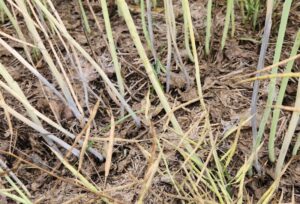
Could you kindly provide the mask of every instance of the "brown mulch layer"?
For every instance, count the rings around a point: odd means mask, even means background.
[[[219,49],[225,18],[225,1],[218,1],[214,4],[211,53],[208,57],[204,53],[206,6],[206,1],[190,1],[201,71],[204,98],[209,112],[214,135],[221,138],[225,131],[238,124],[240,120],[248,116],[252,91],[252,83],[237,84],[233,77],[255,71],[259,55],[260,41],[263,32],[264,18],[264,8],[259,14],[257,25],[254,29],[247,20],[244,24],[238,6],[236,9],[235,34],[227,40],[224,50]],[[106,184],[107,194],[118,202],[125,203],[133,203],[137,200],[141,186],[140,180],[144,178],[148,162],[142,150],[150,152],[153,147],[152,134],[147,124],[138,129],[130,118],[117,123],[115,132],[116,138],[139,140],[139,142],[115,142],[111,170]],[[112,2],[110,12],[113,33],[126,87],[126,98],[135,111],[140,111],[144,105],[148,89],[151,93],[152,117],[155,131],[157,135],[171,140],[177,137],[170,131],[164,131],[165,114],[146,74],[125,22],[118,14]],[[110,112],[111,108],[116,119],[121,118],[120,106],[117,101],[110,97],[109,91],[99,76],[85,60],[80,58],[83,70],[93,94],[89,94],[89,105],[84,102],[84,91],[80,82],[76,84],[78,76],[68,58],[66,51],[55,34],[50,38],[56,43],[55,49],[67,68],[80,104],[86,113],[97,101],[96,95],[100,97],[100,105],[91,134],[92,138],[109,136]],[[92,5],[103,31],[99,31],[96,22],[85,4],[92,33],[84,33],[77,1],[55,1],[55,6],[69,32],[101,65],[112,81],[117,84],[110,53],[107,46],[101,9],[98,3]],[[79,133],[82,127],[65,106],[58,100],[26,69],[0,46],[0,62],[6,66],[13,77],[19,84],[29,100],[38,110],[74,133]],[[10,168],[15,169],[15,173],[29,189],[34,199],[41,199],[41,203],[61,203],[80,196],[73,203],[92,203],[97,198],[83,189],[55,178],[10,156],[1,156]],[[62,167],[37,133],[16,119],[12,118],[14,133],[10,136],[6,119],[0,120],[0,150],[7,151],[11,149],[13,153],[49,171],[56,166],[59,177],[68,178],[72,174]],[[180,2],[175,2],[175,8],[177,27],[177,41],[182,59],[192,82],[191,88],[186,88],[184,76],[173,59],[172,64],[171,91],[166,94],[171,105],[176,106],[196,98],[195,76],[193,63],[189,60],[184,47],[183,20]],[[247,191],[255,203],[274,181],[274,164],[268,160],[268,152],[265,144],[260,152],[259,157],[264,170],[262,175],[249,176],[245,182]],[[300,167],[297,157],[290,165],[282,179],[275,200],[279,200],[282,193],[285,202],[290,202],[294,192],[296,203],[300,202]],[[181,199],[175,196],[176,192],[169,179],[157,176],[153,180],[153,185],[146,198],[145,203],[177,203]],[[164,12],[158,11],[153,13],[154,44],[161,62],[166,65],[167,46]],[[241,167],[245,158],[250,155],[252,144],[251,128],[249,124],[242,129],[235,158],[228,173],[233,175]],[[299,25],[299,4],[294,3],[291,10],[281,59],[288,58]],[[104,189],[104,164],[91,157],[84,161],[81,172],[98,186]],[[199,103],[195,102],[175,113],[182,128],[186,131],[202,114]],[[272,35],[265,62],[266,66],[272,63],[280,19],[281,5],[273,19]],[[291,113],[283,111],[279,123],[281,128],[276,143],[276,154],[279,152]],[[170,169],[175,172],[182,163],[182,158],[170,147],[165,147]],[[264,109],[268,93],[268,81],[261,81],[258,105],[258,119]],[[35,57],[35,63],[39,72],[55,85],[57,85],[41,55]],[[297,80],[290,80],[283,105],[292,105],[295,100]],[[3,92],[6,102],[20,113],[26,115],[23,106],[7,93]],[[131,4],[131,11],[139,32],[143,36],[139,9]],[[15,32],[8,21],[0,25],[0,30],[15,37]],[[222,143],[218,151],[223,152],[227,151],[235,138],[232,137]],[[71,140],[45,124],[47,129],[71,144]],[[8,40],[9,44],[25,56],[19,44]],[[93,146],[101,152],[104,148],[104,143],[94,141]],[[163,72],[159,78],[165,88],[165,77]],[[186,175],[182,172],[177,174],[180,181]],[[77,165],[77,158],[71,158],[70,162]],[[299,71],[300,63],[296,63],[294,69]],[[147,49],[148,57],[152,56],[151,51]],[[1,109],[0,114],[3,119],[5,114]],[[211,150],[203,150],[204,156]],[[26,30],[24,23],[21,23],[22,29]],[[153,65],[155,60],[150,58]],[[143,112],[138,115],[144,117]],[[145,46],[146,42],[142,39]]]

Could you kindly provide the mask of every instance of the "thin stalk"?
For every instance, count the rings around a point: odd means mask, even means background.
[[[15,174],[12,170],[11,172],[11,169],[9,169],[5,162],[1,159],[0,160],[0,167],[1,165],[0,170],[1,168],[1,167],[6,171],[8,171],[9,176],[19,185],[29,198],[30,196],[31,198],[31,195],[27,188],[26,187]]]
[[[263,204],[272,203],[271,201],[274,196],[275,193],[278,189],[279,185],[281,181],[281,178],[288,168],[293,160],[292,158],[286,165],[282,171],[277,172],[276,178],[275,179],[273,183],[265,192],[260,198],[257,203],[258,204]],[[293,201],[292,203],[294,203]]]
[[[244,4],[244,0],[239,0],[239,4],[242,15],[242,21],[244,24],[246,19],[245,12],[245,7],[244,9],[245,5]]]
[[[246,80],[242,80],[242,82],[246,82],[258,80],[262,80],[276,78],[283,78],[287,77],[291,78],[294,77],[298,77],[300,76],[300,72],[291,72],[289,73],[283,73],[273,74],[260,76],[256,77],[252,77],[252,78]]]
[[[7,7],[3,0],[0,0],[0,6],[5,14],[7,15],[12,24],[16,31],[18,36],[22,41],[26,42],[25,38],[21,30],[17,20],[12,14]],[[22,44],[24,50],[27,58],[32,64],[32,60],[31,56],[30,51],[26,44]]]
[[[78,178],[78,182],[85,187],[90,191],[97,194],[99,191],[98,187],[95,186],[90,182],[81,174],[66,160],[59,154],[53,149],[51,148],[52,151],[64,165],[67,169],[68,168],[75,177]]]
[[[155,68],[157,73],[159,74],[161,70],[165,72],[165,68],[159,59],[158,56],[157,52],[155,48],[154,37],[153,29],[152,12],[151,13],[152,5],[151,0],[146,0],[146,10],[147,22],[146,24],[145,15],[145,9],[144,0],[141,0],[141,14],[143,31],[147,42],[147,44],[151,51],[152,55],[154,59],[154,68]],[[148,30],[147,28],[148,26]]]
[[[292,153],[294,156],[297,155],[298,149],[299,151],[300,143],[300,133],[298,133],[297,138],[295,145],[293,149],[293,153]]]
[[[140,0],[141,16],[142,27],[145,39],[146,39],[147,45],[150,49],[151,47],[151,43],[149,33],[147,28],[147,24],[145,16],[145,5],[144,0]],[[152,50],[151,51],[152,53]]]
[[[71,149],[71,146],[61,139],[57,137],[43,128],[25,117],[21,114],[16,111],[11,107],[4,103],[0,101],[0,105],[3,109],[4,108],[12,115],[23,122],[27,125],[39,132],[41,135],[58,144],[62,147],[67,150]],[[79,153],[81,153],[76,149],[72,149],[72,152],[75,156],[79,157]],[[52,147],[54,149],[55,146],[53,145],[48,147]],[[56,152],[60,152],[59,151],[56,147]]]
[[[0,37],[0,44],[4,47],[17,59],[29,70],[30,70],[32,74],[33,74],[51,90],[57,96],[67,105],[67,103],[62,95],[48,80],[44,77],[30,64],[15,50],[10,46],[3,40]]]
[[[5,80],[11,89],[13,90],[20,96],[22,100],[21,101],[25,108],[27,112],[27,113],[33,122],[38,126],[42,127],[42,124],[38,118],[34,113],[30,111],[30,108],[26,102],[28,101],[25,95],[20,87],[17,82],[13,79],[9,73],[1,63],[0,64],[0,74]],[[48,143],[48,145],[55,147],[54,143],[48,137],[44,136],[43,135],[44,140]],[[56,146],[57,151],[59,152],[59,151]]]
[[[144,49],[136,28],[132,18],[130,14],[129,9],[125,0],[117,0],[117,5],[118,3],[119,8],[122,13],[126,23],[129,29],[129,31],[143,63],[146,70],[146,72],[150,80],[153,87],[156,92],[163,107],[170,118],[170,120],[175,130],[175,132],[182,136],[184,135],[180,125],[177,120],[169,105],[167,98],[165,96],[158,79],[153,69],[152,68],[148,58]],[[193,157],[192,155],[192,160],[200,167],[202,166],[202,162],[200,158],[195,155]],[[190,153],[194,150],[188,142],[184,142],[185,147]]]
[[[52,41],[48,33],[49,30],[45,22],[44,16],[40,8],[35,5],[32,5],[30,1],[27,1],[28,4],[31,10],[31,12],[36,19],[37,22],[45,36],[46,41],[48,42],[52,52],[54,56],[54,60],[52,61],[56,61],[58,66],[59,67],[63,77],[67,86],[67,90],[69,90],[74,100],[75,106],[76,104],[75,108],[78,108],[79,113],[78,115],[74,114],[80,121],[85,120],[83,110],[78,100],[78,98],[75,93],[74,89],[66,72],[61,61],[61,58],[59,58],[58,53],[62,53],[61,52],[56,50],[53,45]],[[65,44],[56,28],[50,23],[52,31],[56,32],[63,44],[65,48]],[[43,1],[43,5],[47,8],[47,4]],[[40,16],[41,16],[42,20],[42,22],[39,20],[38,15]],[[37,16],[35,10],[39,11]],[[67,52],[69,51],[66,47]],[[36,9],[34,9],[35,6]]]
[[[164,0],[165,13],[165,17],[167,28],[167,38],[168,48],[167,57],[166,74],[166,92],[169,92],[170,88],[170,79],[171,69],[172,51],[172,39],[171,34],[172,30],[171,19],[169,12],[170,12],[169,6],[170,2],[169,0]]]
[[[232,3],[232,7],[230,16],[231,22],[231,37],[234,37],[235,29],[235,20],[234,5],[234,0]]]
[[[55,128],[70,138],[75,139],[76,136],[72,133],[67,130],[50,119],[34,108],[28,101],[23,99],[20,95],[21,94],[17,94],[14,90],[9,87],[4,83],[0,80],[0,86],[5,90],[8,92],[27,107],[28,111],[35,115],[44,121],[48,124]],[[88,150],[101,161],[103,160],[103,156],[93,148],[89,147]],[[80,139],[79,144],[82,145],[82,141]]]
[[[264,62],[268,45],[272,23],[273,2],[273,0],[268,0],[267,3],[267,11],[265,19],[265,23],[264,32],[262,40],[262,44],[261,46],[259,59],[257,67],[257,71],[261,70],[264,66]],[[250,112],[253,116],[257,114],[257,106],[258,96],[259,82],[260,81],[256,80],[253,86],[253,90],[251,102],[251,108]],[[257,125],[256,116],[251,119],[252,132],[253,136],[253,151],[255,150],[260,143],[262,137],[258,137],[257,130]],[[257,155],[255,161],[255,166],[258,171],[260,171],[260,164],[259,166]],[[259,76],[259,74],[256,75]]]
[[[288,129],[284,137],[284,140],[281,147],[278,159],[276,166],[275,171],[276,178],[278,178],[282,169],[287,152],[291,142],[292,138],[294,135],[296,128],[298,125],[299,120],[300,112],[293,112],[292,117],[291,117]],[[300,83],[298,83],[297,93],[296,97],[295,108],[300,108]],[[298,81],[300,81],[300,78],[298,78]]]
[[[210,51],[210,45],[211,33],[212,17],[212,0],[208,0],[207,7],[207,11],[206,28],[205,45],[205,51],[206,55],[208,55]]]
[[[71,44],[79,51],[82,55],[96,70],[100,75],[104,81],[112,91],[117,97],[125,108],[135,121],[138,127],[139,125],[140,127],[140,120],[132,110],[126,101],[121,95],[110,80],[103,70],[95,61],[78,43],[67,31],[65,27],[58,22],[56,18],[54,18],[50,12],[37,0],[33,0],[41,9],[44,12],[50,22],[51,21],[56,26],[61,33],[69,42]]]
[[[4,20],[5,17],[5,13],[1,4],[0,5],[0,21],[3,25],[4,23],[5,18]]]
[[[88,20],[87,16],[83,7],[82,0],[78,0],[79,8],[80,6],[80,11],[82,18],[84,27],[87,32],[87,33],[91,33],[91,31]]]
[[[27,204],[31,204],[32,203],[29,199],[23,192],[15,183],[8,175],[6,175],[4,176],[7,181],[12,187],[20,196],[21,199],[22,197],[23,203]],[[0,173],[3,173],[3,170],[0,166]],[[11,195],[13,195],[12,193]]]
[[[186,10],[186,7],[183,6],[183,13],[184,27],[184,31],[185,43],[185,47],[188,54],[189,58],[192,62],[194,62],[194,58],[190,48],[190,37],[188,21],[189,16],[187,15],[190,15],[189,11]]]
[[[281,54],[286,28],[290,9],[292,1],[293,0],[288,0],[284,2],[280,24],[279,31],[276,43],[275,53],[274,55],[273,64],[275,64],[279,62]],[[259,130],[257,134],[257,138],[258,138],[257,142],[259,143],[262,137],[265,130],[266,124],[270,115],[271,111],[271,106],[275,97],[276,87],[276,78],[272,78],[270,82],[268,92],[268,97],[266,107],[259,126]],[[276,74],[278,69],[278,67],[277,66],[272,68],[271,74]],[[275,157],[274,153],[268,152],[272,154],[269,155],[271,161],[275,161]],[[269,142],[274,143],[274,131],[271,137],[272,140]],[[269,143],[272,149],[272,145],[274,146],[275,145]],[[255,118],[255,116],[253,120],[257,119]],[[254,114],[253,111],[252,114]]]
[[[230,23],[230,20],[232,16],[231,16],[233,13],[233,7],[234,1],[232,0],[227,0],[227,6],[225,20],[225,26],[224,26],[222,38],[221,43],[221,47],[222,51],[224,49],[227,37]]]
[[[150,0],[146,0],[146,8],[145,7],[145,3],[144,0],[140,0],[141,15],[142,27],[144,35],[147,45],[148,48],[150,49],[155,62],[154,65],[155,68],[157,73],[160,73],[160,70],[165,71],[165,68],[159,59],[156,51],[154,45],[154,40],[153,27],[151,10],[152,6],[151,7],[151,2]],[[147,24],[145,16],[147,16],[148,24]],[[145,10],[146,9],[147,7],[147,10],[145,14]],[[152,3],[154,3],[153,0]]]
[[[211,131],[211,126],[210,124],[208,111],[207,111],[203,96],[202,89],[200,73],[199,61],[198,60],[197,51],[195,41],[195,37],[193,27],[192,20],[189,7],[189,1],[187,0],[182,0],[182,4],[183,8],[186,12],[188,25],[193,55],[194,57],[195,71],[197,87],[201,107],[204,111],[206,118],[205,122],[206,126],[210,131],[209,130],[209,135],[212,147],[212,151],[219,173],[221,173],[222,172],[218,156],[216,150],[215,142]],[[224,186],[225,182],[223,181],[222,176],[218,178],[221,179],[221,183],[216,184],[215,179],[212,178],[211,172],[207,169],[207,175],[213,189],[216,189],[214,190],[221,204],[222,203],[224,202],[222,196],[218,193],[217,189],[218,189],[217,185],[222,189],[224,190],[223,186]],[[193,161],[201,168],[203,167],[203,163],[194,153],[192,157],[191,155],[191,160]],[[193,153],[193,149],[191,146],[189,142],[184,142],[184,144],[189,153]],[[223,191],[226,200],[228,197],[228,193],[226,191]],[[221,174],[217,175],[221,176]]]
[[[252,21],[253,19],[253,27],[254,29],[257,23],[257,19],[259,11],[260,5],[260,0],[256,0],[255,3],[255,7],[253,16]]]
[[[207,111],[203,96],[201,81],[200,71],[199,62],[197,54],[198,54],[195,42],[195,37],[193,27],[192,19],[190,13],[189,4],[188,0],[182,0],[182,4],[187,13],[185,14],[189,17],[187,19],[188,23],[190,36],[192,49],[193,54],[194,58],[195,71],[197,88],[198,89],[198,93],[201,105],[201,106],[206,113],[207,113]]]
[[[274,147],[275,139],[277,128],[277,126],[280,114],[280,109],[276,108],[275,108],[273,112],[273,116],[271,126],[269,138],[268,148],[269,152],[269,157],[272,162],[276,161],[275,160],[275,152]],[[278,96],[277,97],[276,106],[281,106],[285,93],[289,78],[287,77],[282,79]],[[297,34],[295,42],[291,52],[290,57],[292,57],[296,55],[298,50],[300,46],[300,29]],[[290,73],[293,67],[294,63],[294,61],[290,61],[287,65],[285,71],[285,73]],[[274,78],[275,80],[277,79],[275,78]]]
[[[154,8],[158,7],[157,6],[157,0],[151,0]]]
[[[181,57],[180,52],[177,45],[176,28],[176,23],[175,19],[174,10],[173,4],[171,0],[168,1],[168,7],[165,9],[168,9],[169,19],[170,19],[169,26],[171,29],[170,30],[171,38],[175,52],[173,53],[176,55],[174,55],[178,63],[177,63],[180,68],[182,71],[185,77],[187,85],[187,89],[189,88],[191,84],[189,75]]]
[[[171,118],[171,121],[176,131],[180,133],[184,133],[183,132],[175,116],[172,112],[167,100],[164,94],[158,79],[152,68],[152,67],[143,47],[142,43],[140,39],[134,23],[125,0],[117,0],[117,2],[119,6],[119,8],[122,13],[128,27],[133,40],[142,61],[144,65],[149,78],[151,82],[153,87],[158,95],[159,98],[166,112],[166,113],[170,113],[169,117]]]
[[[17,1],[17,2],[19,6],[22,11],[23,16],[28,29],[30,32],[35,42],[35,44],[39,49],[39,50],[42,54],[44,59],[47,63],[54,77],[56,78],[57,82],[62,90],[71,109],[76,117],[80,119],[81,115],[77,108],[75,103],[70,92],[66,83],[63,77],[59,71],[58,71],[52,58],[48,52],[39,34],[34,25],[34,21],[32,19],[29,14],[26,6],[24,2],[24,0],[19,0],[21,1]],[[42,5],[41,1],[40,4]]]
[[[4,195],[3,196],[11,199],[17,202],[17,203],[28,204],[32,204],[31,202],[27,202],[27,201],[20,197],[15,195],[8,192],[6,192],[2,189],[0,189],[0,195]]]
[[[116,54],[116,49],[113,37],[111,25],[109,17],[108,9],[107,5],[106,0],[100,0],[103,13],[104,20],[107,36],[109,43],[110,52],[112,57],[113,62],[115,71],[116,73],[118,84],[121,96],[124,98],[125,94],[124,83],[123,78],[121,72],[121,67],[118,61],[117,52]],[[121,116],[124,116],[124,107],[122,104],[121,109]]]
[[[150,46],[155,62],[156,65],[158,59],[157,56],[157,55],[154,45],[154,38],[153,27],[151,10],[152,10],[151,0],[146,0],[146,11],[148,26],[148,30],[150,42]]]

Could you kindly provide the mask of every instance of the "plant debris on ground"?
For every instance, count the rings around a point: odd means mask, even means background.
[[[0,0],[0,203],[169,203],[300,203],[300,166],[298,149],[300,145],[299,126],[299,92],[298,81],[300,65],[299,58],[289,59],[299,53],[300,37],[299,31],[300,15],[300,5],[298,1],[291,1],[284,38],[278,61],[274,62],[279,32],[286,2],[278,1],[273,5],[272,24],[264,58],[264,67],[289,58],[287,63],[279,65],[277,78],[274,82],[274,102],[268,105],[271,75],[260,81],[255,115],[251,115],[250,108],[254,82],[259,79],[255,77],[265,30],[267,3],[254,0],[228,1],[178,1],[166,0],[126,1],[122,0],[76,1]],[[268,118],[261,142],[256,147],[253,137],[251,120],[260,124],[266,108],[271,108],[271,114]],[[273,112],[279,114],[276,121],[274,151],[275,161],[271,161],[268,144]],[[294,77],[279,77],[281,73],[295,73]],[[277,162],[279,157],[284,159],[281,167]],[[263,70],[262,77],[271,73]],[[276,98],[282,88],[283,96]]]

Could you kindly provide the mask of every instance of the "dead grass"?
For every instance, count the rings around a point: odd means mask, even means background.
[[[288,150],[285,167],[277,177],[275,173],[275,164],[268,160],[268,151],[265,137],[257,150],[252,151],[251,115],[249,111],[252,91],[252,81],[260,78],[248,78],[255,75],[265,15],[264,5],[258,15],[255,28],[251,23],[244,23],[239,6],[235,6],[234,38],[228,35],[222,50],[222,35],[226,13],[226,2],[213,1],[210,40],[206,39],[206,2],[194,1],[157,1],[157,7],[145,11],[146,20],[151,15],[152,27],[151,36],[144,35],[146,31],[141,18],[141,8],[130,1],[117,0],[120,5],[128,3],[132,23],[124,7],[118,10],[114,1],[107,1],[110,24],[105,24],[99,1],[82,1],[90,32],[84,30],[80,8],[77,1],[25,1],[32,24],[40,38],[38,42],[34,41],[23,16],[24,12],[18,11],[17,1],[4,1],[16,22],[12,25],[11,20],[0,12],[1,45],[0,50],[1,75],[0,116],[0,161],[7,166],[0,165],[0,203],[45,203],[130,203],[299,203],[300,184],[299,165],[299,155],[292,157],[292,151]],[[265,65],[271,65],[259,72],[264,73],[276,66],[282,72],[281,66],[297,58],[289,56],[297,32],[299,4],[295,1],[292,5],[280,63],[272,65],[280,16],[274,15],[269,46],[265,58]],[[295,105],[298,79],[290,79],[283,104],[272,108],[281,108],[275,152],[278,156],[292,114],[300,110]],[[268,81],[261,80],[256,119],[260,120],[266,104]],[[256,154],[262,169],[260,173],[248,174]],[[299,71],[299,62],[295,61],[294,70]],[[273,13],[281,12],[281,2]],[[163,10],[163,5],[168,5],[174,9]],[[49,14],[41,7],[46,3]],[[260,79],[269,79],[270,75],[265,74]],[[111,36],[106,30],[110,26],[112,30]],[[266,137],[271,124],[267,123]],[[34,49],[40,41],[39,51]],[[300,77],[295,72],[293,77]],[[137,32],[132,28],[133,22]],[[17,33],[16,26],[21,30]]]

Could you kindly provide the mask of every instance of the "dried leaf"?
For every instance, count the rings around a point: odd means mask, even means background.
[[[106,153],[105,171],[105,183],[106,185],[107,177],[108,177],[111,165],[112,156],[114,140],[115,128],[115,123],[114,118],[112,113],[111,115],[111,127],[109,140]]]

